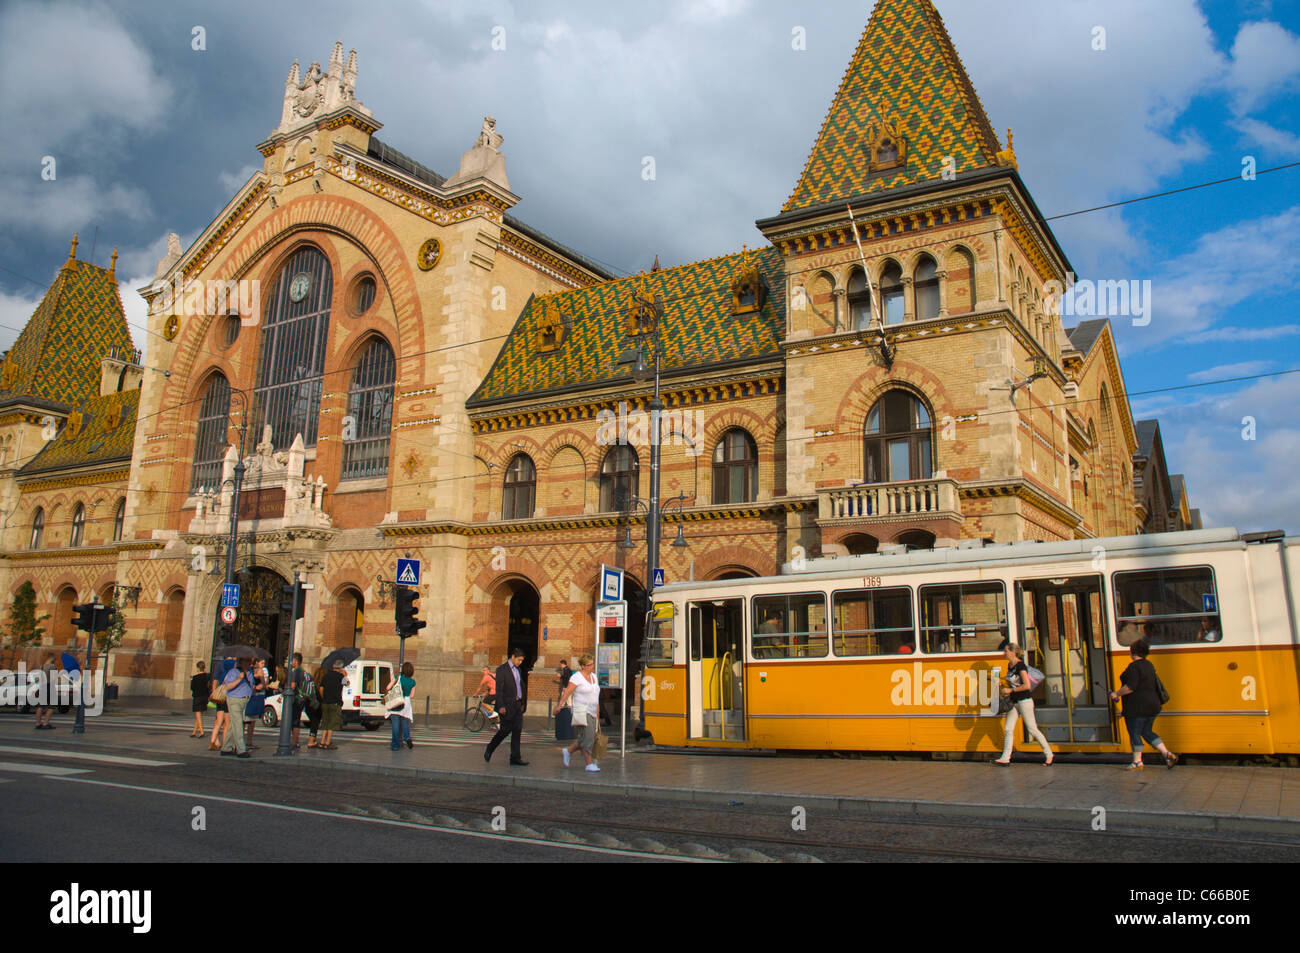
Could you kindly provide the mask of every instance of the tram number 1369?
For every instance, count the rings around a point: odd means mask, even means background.
[[[878,576],[867,576],[863,578],[863,588],[873,588],[882,586],[882,577]]]

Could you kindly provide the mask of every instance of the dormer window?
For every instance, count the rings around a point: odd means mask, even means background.
[[[628,300],[628,309],[626,322],[627,334],[634,336],[646,335],[655,333],[661,306],[660,302],[642,286],[630,292]]]
[[[863,147],[868,156],[870,172],[874,172],[902,166],[906,162],[907,138],[902,133],[899,118],[875,122],[868,126],[866,139],[863,143]]]
[[[732,306],[733,314],[757,313],[761,310],[764,299],[764,287],[761,274],[750,254],[746,252],[739,267],[733,275],[731,287],[733,299]]]
[[[559,349],[566,336],[567,321],[562,314],[554,313],[544,313],[538,322],[534,340],[535,348],[538,352],[549,352]]]

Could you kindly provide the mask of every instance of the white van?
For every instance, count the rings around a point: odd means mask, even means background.
[[[375,730],[386,723],[386,711],[383,704],[384,689],[392,681],[394,670],[393,662],[357,659],[343,669],[347,679],[343,688],[342,725],[359,723],[369,730]],[[263,724],[273,728],[277,725],[280,717],[281,696],[278,692],[268,695],[262,719]],[[308,721],[304,711],[303,725]]]

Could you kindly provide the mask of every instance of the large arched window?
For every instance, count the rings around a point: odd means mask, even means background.
[[[292,255],[275,280],[262,329],[256,400],[258,411],[257,434],[265,424],[272,427],[272,443],[277,450],[289,447],[297,434],[301,434],[306,447],[315,446],[317,437],[326,345],[332,296],[332,275],[327,258],[315,247],[305,246]]]
[[[881,299],[884,311],[884,317],[887,324],[899,323],[903,321],[905,309],[901,266],[891,260],[886,266],[881,276],[880,289]]]
[[[52,632],[55,645],[69,645],[74,644],[78,633],[73,624],[74,613],[73,608],[77,600],[77,591],[70,586],[66,586],[57,594],[52,623]]]
[[[923,402],[905,390],[897,389],[888,392],[870,409],[864,430],[865,454],[865,483],[879,483],[931,478],[932,473],[931,458],[931,417]]]
[[[341,590],[337,596],[334,632],[334,648],[352,648],[359,647],[363,625],[364,598],[361,592],[355,588],[349,586]]]
[[[505,475],[502,511],[502,520],[526,519],[532,517],[534,511],[536,482],[536,471],[534,463],[527,454],[520,453],[513,457],[507,467]]]
[[[600,477],[600,508],[602,512],[609,512],[626,507],[630,499],[636,497],[638,486],[638,458],[634,449],[624,444],[612,448],[606,455],[602,463]]]
[[[113,541],[121,541],[123,534],[126,503],[125,498],[120,498],[115,509],[113,533]]]
[[[867,283],[865,274],[861,268],[855,268],[851,273],[847,288],[847,297],[849,312],[849,326],[855,330],[863,330],[869,328],[872,322],[871,295]]]
[[[917,320],[927,320],[938,317],[940,306],[937,267],[934,259],[928,256],[923,256],[915,269],[914,281],[916,312]]]
[[[393,352],[387,341],[377,337],[365,349],[354,373],[349,391],[347,418],[344,423],[344,456],[342,479],[356,479],[387,476],[392,419],[395,364]]]
[[[29,549],[38,549],[42,547],[43,543],[43,534],[45,522],[45,516],[43,508],[38,507],[33,515],[31,532],[29,542]]]
[[[69,542],[69,547],[77,547],[83,544],[85,522],[85,509],[84,504],[78,503],[73,512]]]
[[[190,491],[193,492],[203,487],[216,489],[220,481],[224,456],[227,448],[227,434],[230,403],[230,386],[224,375],[216,374],[209,381],[200,404]]]
[[[744,429],[736,428],[726,432],[715,448],[712,469],[713,482],[712,503],[718,504],[752,502],[757,496],[757,457],[756,446],[751,436]]]

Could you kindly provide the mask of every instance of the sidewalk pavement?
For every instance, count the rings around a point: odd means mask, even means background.
[[[685,801],[867,813],[990,817],[1091,826],[1103,807],[1107,829],[1149,827],[1272,833],[1300,838],[1300,769],[1263,766],[1184,766],[1167,771],[1153,753],[1144,772],[1130,772],[1113,763],[1059,763],[1047,768],[1037,759],[1003,768],[984,763],[830,757],[698,754],[633,747],[623,759],[613,747],[597,773],[583,771],[580,756],[566,770],[552,733],[537,719],[523,735],[524,767],[510,767],[508,741],[488,765],[482,759],[489,731],[473,734],[459,726],[459,716],[441,716],[438,725],[426,730],[416,719],[413,750],[391,751],[387,727],[374,732],[350,729],[335,734],[336,751],[301,750],[292,759],[273,757],[277,729],[259,728],[257,760],[291,769],[302,764],[377,774],[479,784],[500,784],[526,789]],[[187,711],[173,711],[177,724],[170,734],[112,726],[111,720],[89,719],[83,736],[67,730],[37,735],[42,744],[105,746],[135,752],[205,755],[205,746],[185,734],[192,722]],[[0,718],[0,743],[31,742],[33,733],[5,729],[5,725],[29,728],[28,719]],[[132,717],[149,713],[144,707],[118,706],[109,714]],[[71,728],[71,715],[56,718],[61,728]]]

